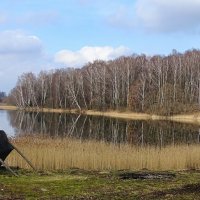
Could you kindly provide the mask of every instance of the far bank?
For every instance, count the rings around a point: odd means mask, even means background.
[[[16,106],[1,104],[0,106],[0,110],[22,110],[34,112],[41,112],[60,113],[72,113],[89,115],[98,116],[105,116],[115,118],[127,119],[134,120],[169,120],[183,123],[187,123],[200,124],[200,113],[196,112],[197,113],[185,114],[176,115],[168,116],[164,116],[153,114],[143,113],[139,113],[128,111],[103,111],[89,110],[85,110],[67,109],[60,109],[46,108],[32,107],[24,108],[20,108]]]

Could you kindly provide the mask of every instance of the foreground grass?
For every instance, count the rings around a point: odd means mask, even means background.
[[[200,199],[200,181],[199,183],[200,173],[197,171],[188,171],[174,172],[175,177],[170,179],[150,179],[146,180],[134,179],[121,179],[119,175],[122,171],[109,172],[87,171],[76,169],[69,169],[67,170],[48,172],[43,172],[35,173],[25,170],[15,170],[19,175],[19,177],[14,177],[5,172],[0,171],[0,199],[67,199],[99,199],[103,200],[110,199],[116,200],[125,199],[178,199]]]
[[[87,170],[119,170],[123,169],[136,170],[140,170],[144,168],[151,170],[172,170],[195,169],[200,169],[200,145],[172,145],[161,148],[152,146],[142,146],[140,147],[129,144],[120,144],[107,143],[103,141],[83,141],[79,139],[67,138],[55,138],[35,137],[31,136],[29,137],[18,137],[10,141],[25,154],[37,169],[43,170],[56,170],[76,167]],[[15,150],[8,156],[7,161],[10,166],[18,166],[21,168],[28,168],[27,164],[19,155]]]

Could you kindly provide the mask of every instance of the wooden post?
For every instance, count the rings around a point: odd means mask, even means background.
[[[31,162],[27,159],[17,147],[10,143],[15,150],[21,155],[32,168],[36,171],[35,167],[33,166]]]

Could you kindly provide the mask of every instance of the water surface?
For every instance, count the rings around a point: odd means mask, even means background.
[[[173,122],[165,121],[146,121],[128,120],[113,118],[98,116],[93,116],[73,114],[64,113],[60,114],[56,113],[39,113],[35,112],[13,111],[0,111],[0,128],[6,131],[10,136],[39,135],[53,137],[71,137],[83,140],[101,140],[118,144],[123,143],[127,143],[140,146],[145,145],[164,146],[174,144],[196,144],[200,142],[200,127],[197,125],[193,125]]]

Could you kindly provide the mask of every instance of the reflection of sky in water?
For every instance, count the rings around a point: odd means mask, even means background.
[[[7,111],[1,110],[0,111],[0,130],[4,130],[8,136],[13,136],[15,135],[15,131],[13,127],[11,126],[9,121],[8,119],[8,115]]]

